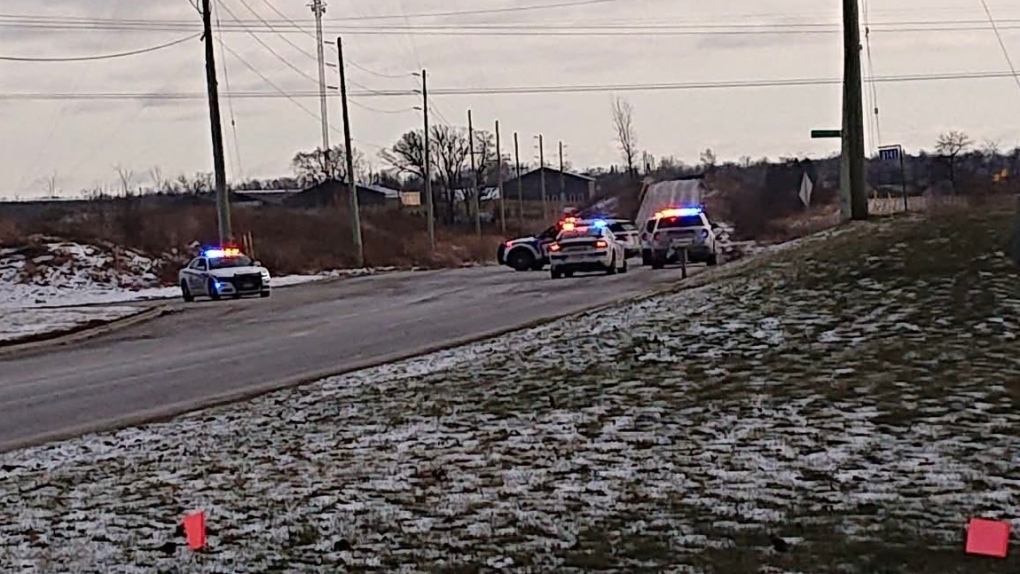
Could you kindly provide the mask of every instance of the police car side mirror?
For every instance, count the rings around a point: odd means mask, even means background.
[[[261,261],[256,260],[256,261],[253,262],[253,265],[257,267],[261,267],[263,266]]]

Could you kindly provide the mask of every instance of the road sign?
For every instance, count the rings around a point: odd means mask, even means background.
[[[842,138],[842,130],[811,130],[811,139],[832,138]]]
[[[879,158],[882,160],[897,160],[901,158],[901,150],[900,146],[896,145],[897,146],[888,146],[879,148]]]

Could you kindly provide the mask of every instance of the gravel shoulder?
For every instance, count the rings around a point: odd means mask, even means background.
[[[965,557],[961,538],[967,518],[978,515],[1020,521],[1020,342],[1020,283],[1005,254],[1011,214],[992,210],[873,222],[713,272],[715,281],[470,346],[349,375],[148,426],[87,437],[0,456],[0,503],[15,514],[0,524],[0,571],[121,572],[727,572],[911,572],[1016,572],[1020,557],[995,562]],[[207,511],[211,544],[203,553],[191,553],[174,531],[183,513],[200,508]],[[789,553],[775,554],[768,541],[775,534],[793,543]]]

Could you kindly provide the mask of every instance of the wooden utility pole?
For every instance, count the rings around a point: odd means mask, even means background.
[[[202,0],[202,7],[206,69],[206,76],[212,140],[215,186],[219,237],[221,247],[230,243],[234,240],[231,225],[229,198],[226,182],[224,151],[220,110],[219,106],[217,77],[214,56],[215,52],[212,31],[211,0]]]
[[[559,181],[560,191],[559,195],[560,197],[561,211],[565,206],[564,204],[566,195],[565,194],[565,184],[564,161],[564,146],[562,140],[559,143]]]
[[[1020,193],[1018,193],[1016,197],[1016,210],[1013,223],[1013,253],[1012,253],[1014,264],[1018,267],[1020,267]]]
[[[471,110],[468,110],[468,119],[469,153],[471,158],[472,182],[471,192],[473,195],[476,233],[480,238],[482,234],[481,227],[480,200],[479,193],[477,165],[475,155],[473,122]]]
[[[844,180],[849,198],[850,217],[855,220],[866,220],[868,216],[868,204],[866,174],[863,93],[861,75],[861,47],[858,0],[843,0],[844,50],[843,120],[842,133],[842,159],[844,163]]]
[[[500,201],[500,214],[501,234],[506,235],[506,210],[503,173],[503,158],[501,150],[500,129],[499,120],[495,120],[495,143],[497,150],[497,184]]]
[[[342,114],[344,125],[344,136],[348,189],[350,198],[351,222],[353,230],[353,237],[356,253],[357,268],[361,268],[365,266],[363,241],[360,218],[360,210],[357,192],[357,179],[354,169],[354,165],[347,92],[345,66],[341,37],[337,37],[336,43],[338,51],[338,65],[342,106]]]
[[[546,176],[544,158],[544,143],[543,134],[538,134],[539,144],[540,177],[541,200],[542,204],[542,216],[543,222],[548,216],[547,196],[546,187]]]
[[[519,210],[518,215],[520,230],[522,231],[524,227],[524,215],[523,192],[523,187],[519,150],[518,132],[514,132],[514,146],[516,170],[518,208]]]
[[[422,109],[424,120],[424,130],[423,153],[426,203],[427,227],[431,251],[434,255],[436,249],[434,207],[432,186],[430,142],[429,129],[428,101],[427,82],[427,72],[423,69],[421,73],[423,102]]]

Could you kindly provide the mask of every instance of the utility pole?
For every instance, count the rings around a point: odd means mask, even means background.
[[[320,98],[320,108],[322,136],[322,147],[327,166],[331,165],[329,161],[330,147],[329,137],[328,108],[326,98],[326,90],[324,48],[322,25],[322,17],[325,13],[326,4],[321,0],[312,0],[309,6],[315,17],[316,29],[318,71]],[[336,174],[328,174],[332,178]]]
[[[505,237],[506,233],[506,210],[503,173],[503,158],[501,150],[500,129],[499,120],[495,120],[495,143],[497,150],[497,184],[500,201],[500,214],[501,232]]]
[[[540,177],[540,183],[542,207],[542,219],[545,220],[548,216],[546,185],[546,178],[544,158],[544,143],[543,134],[538,134],[539,144]]]
[[[337,37],[338,65],[342,106],[342,112],[344,127],[344,138],[348,188],[350,198],[351,220],[353,231],[356,254],[357,267],[361,268],[365,266],[360,214],[360,210],[357,192],[357,179],[354,169],[354,165],[347,92],[345,66],[341,37]]]
[[[481,227],[481,221],[479,192],[475,153],[474,152],[474,135],[472,114],[471,110],[468,110],[469,152],[471,158],[472,182],[472,189],[474,208],[476,233],[480,238],[482,234]]]
[[[514,146],[516,170],[518,208],[519,210],[518,215],[520,230],[523,230],[524,226],[523,186],[519,151],[518,133],[514,131]]]
[[[226,179],[222,127],[219,104],[217,78],[214,55],[215,51],[212,32],[211,0],[202,0],[205,56],[206,64],[206,76],[213,151],[215,186],[220,247],[229,244],[234,239],[231,227],[230,208]]]
[[[427,72],[423,69],[421,73],[423,102],[422,107],[424,122],[424,133],[423,150],[426,204],[427,227],[431,251],[434,255],[436,247],[435,232],[434,209],[431,175],[431,161],[429,127],[427,79]]]
[[[565,190],[564,157],[564,146],[562,140],[559,143],[559,180],[560,192],[559,194],[560,198],[561,210],[566,206],[564,205],[565,199]]]
[[[861,71],[861,47],[859,16],[859,0],[843,0],[844,50],[844,70],[842,156],[845,165],[844,180],[849,196],[850,217],[855,220],[866,220],[868,216],[868,204],[866,175],[863,98]]]

